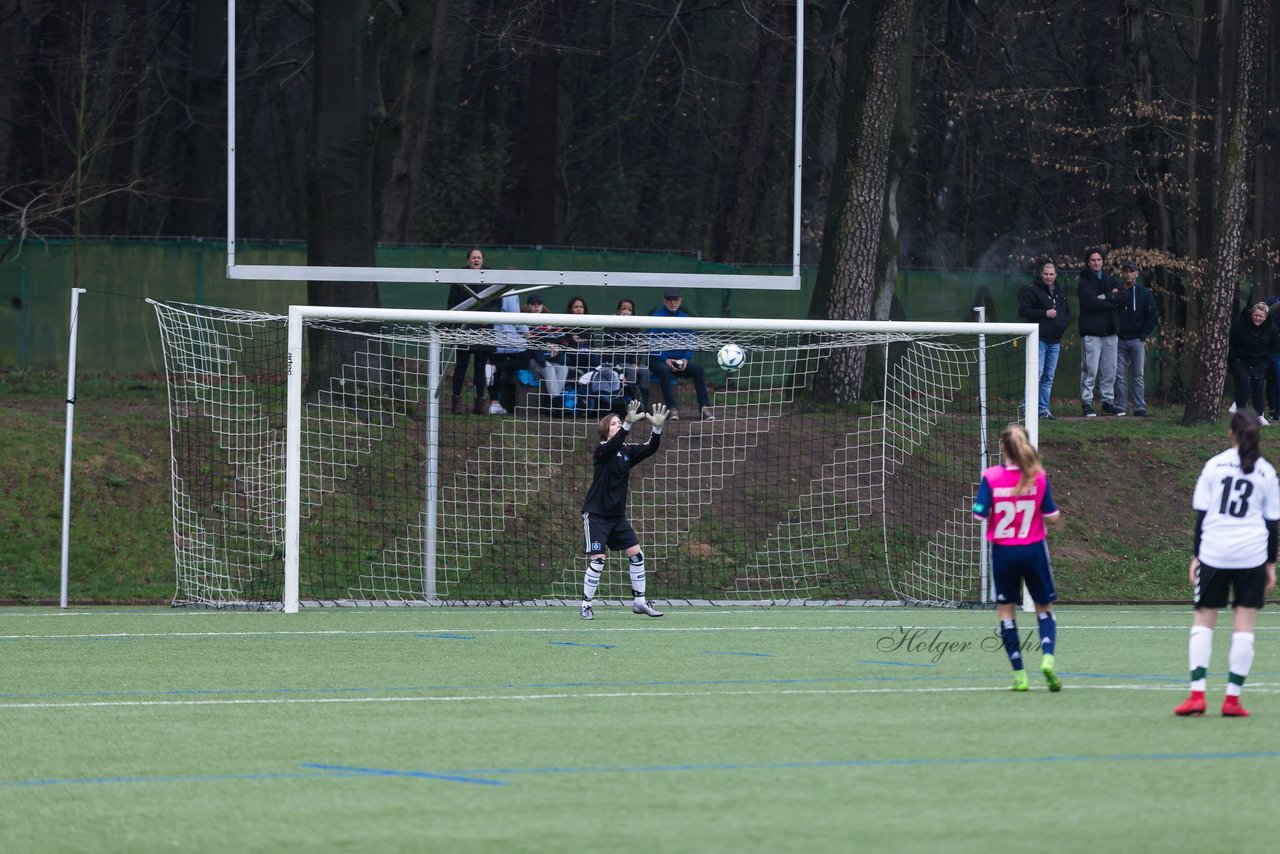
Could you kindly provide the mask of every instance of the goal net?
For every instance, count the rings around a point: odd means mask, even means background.
[[[1034,326],[591,316],[294,307],[287,316],[156,302],[168,376],[177,604],[293,610],[301,604],[419,604],[548,603],[579,600],[585,563],[581,503],[591,482],[598,421],[633,398],[652,404],[672,398],[681,417],[664,428],[659,452],[632,471],[628,515],[645,551],[651,599],[668,602],[864,602],[979,603],[989,600],[981,525],[970,514],[981,470],[998,461],[998,435],[1007,423],[1035,417]],[[451,375],[462,351],[489,363],[478,408],[470,371],[456,406]],[[631,598],[626,558],[611,553],[598,594],[605,601]],[[654,351],[688,351],[692,363],[666,387],[650,361]],[[716,362],[719,348],[731,342],[746,351],[745,365],[728,373]],[[848,370],[866,363],[859,399],[840,402]],[[698,369],[705,379],[707,411],[700,409]],[[650,425],[639,422],[630,441],[645,441]],[[572,332],[584,346],[560,348]]]

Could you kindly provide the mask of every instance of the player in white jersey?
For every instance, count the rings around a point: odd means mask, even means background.
[[[1240,704],[1240,696],[1254,656],[1254,629],[1258,610],[1276,583],[1277,531],[1280,518],[1280,487],[1274,467],[1260,456],[1260,421],[1254,413],[1241,409],[1233,414],[1229,434],[1233,446],[1206,462],[1194,491],[1193,508],[1196,512],[1195,546],[1189,569],[1189,579],[1193,587],[1194,616],[1189,645],[1191,695],[1174,710],[1178,716],[1203,715],[1207,668],[1211,657],[1213,633],[1219,610],[1227,605],[1229,593],[1233,593],[1234,620],[1226,695],[1221,711],[1226,717],[1247,717],[1249,713]]]

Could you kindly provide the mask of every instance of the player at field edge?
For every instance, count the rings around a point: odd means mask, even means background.
[[[1193,589],[1194,616],[1189,639],[1190,696],[1173,711],[1180,716],[1198,716],[1204,713],[1207,670],[1212,651],[1212,638],[1219,610],[1227,605],[1229,591],[1233,596],[1233,635],[1228,660],[1228,682],[1221,714],[1227,717],[1247,717],[1249,713],[1239,702],[1254,656],[1254,630],[1257,614],[1276,582],[1277,532],[1280,519],[1280,487],[1274,467],[1262,457],[1260,447],[1260,419],[1253,413],[1239,408],[1231,417],[1229,436],[1232,446],[1206,462],[1195,487],[1192,504],[1196,514],[1193,555],[1189,567],[1189,580]]]
[[[611,413],[599,420],[597,427],[599,442],[593,455],[594,473],[582,510],[585,545],[589,563],[585,573],[580,617],[585,620],[594,619],[592,603],[605,566],[606,549],[621,551],[628,557],[633,596],[633,613],[653,617],[664,616],[647,601],[644,555],[637,537],[625,514],[631,468],[656,453],[660,445],[662,429],[669,412],[664,404],[654,404],[650,413],[644,413],[638,400],[628,402],[624,417]],[[650,438],[644,444],[626,443],[632,425],[647,419],[652,427]]]
[[[1042,462],[1024,427],[1012,423],[1000,434],[1002,464],[984,470],[973,510],[974,517],[988,521],[986,536],[991,545],[991,568],[996,597],[1000,637],[1014,671],[1013,691],[1024,692],[1029,689],[1016,624],[1016,607],[1024,583],[1035,604],[1042,655],[1041,669],[1050,691],[1059,692],[1062,686],[1055,669],[1056,625],[1052,605],[1056,598],[1044,522],[1057,524],[1060,518]]]

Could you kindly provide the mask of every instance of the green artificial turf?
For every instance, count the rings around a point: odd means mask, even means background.
[[[296,615],[145,609],[0,609],[4,681],[0,688],[0,835],[8,851],[853,851],[988,851],[1014,845],[1039,850],[1270,850],[1272,831],[1261,821],[1280,762],[1274,741],[1280,625],[1269,610],[1260,615],[1256,664],[1243,696],[1252,719],[1218,717],[1230,631],[1219,628],[1210,678],[1210,716],[1179,720],[1170,711],[1186,694],[1187,608],[1060,608],[1057,662],[1066,689],[1051,695],[1039,674],[1033,615],[1020,615],[1033,690],[1015,695],[990,611],[897,608],[672,608],[661,621],[632,616],[628,606],[600,605],[591,624],[566,607],[495,609],[424,608],[308,610]]]

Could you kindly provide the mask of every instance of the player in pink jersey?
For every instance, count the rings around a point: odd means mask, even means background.
[[[1014,691],[1027,691],[1029,686],[1023,663],[1015,619],[1016,607],[1024,583],[1035,604],[1042,652],[1041,668],[1051,692],[1062,690],[1055,668],[1056,625],[1051,605],[1056,597],[1046,538],[1045,519],[1057,523],[1059,514],[1040,458],[1022,425],[1011,424],[1002,432],[1000,440],[1003,463],[984,470],[973,510],[975,517],[987,520],[987,538],[991,544],[991,568],[1000,622],[999,632],[1014,672]]]

